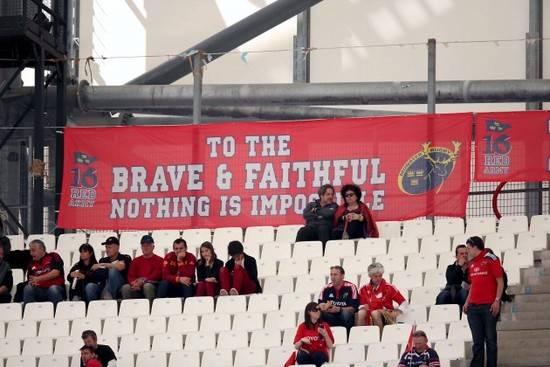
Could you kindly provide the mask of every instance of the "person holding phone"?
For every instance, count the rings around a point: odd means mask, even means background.
[[[313,364],[319,367],[324,363],[329,362],[329,351],[334,342],[334,337],[328,324],[321,319],[321,310],[319,306],[316,302],[311,302],[306,305],[304,312],[304,322],[299,325],[294,340],[294,345],[297,350],[296,359],[296,364]]]

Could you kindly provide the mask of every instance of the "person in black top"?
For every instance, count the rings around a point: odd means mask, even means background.
[[[262,291],[258,278],[258,271],[255,258],[244,253],[243,244],[239,241],[231,241],[228,245],[228,253],[231,259],[227,261],[224,267],[220,269],[220,281],[221,285],[220,296],[244,294],[261,293]]]
[[[13,285],[13,277],[11,269],[8,263],[4,261],[4,255],[6,251],[4,245],[0,243],[0,303],[11,303],[11,292]]]
[[[455,250],[456,261],[447,267],[446,272],[446,277],[447,283],[444,289],[439,294],[436,299],[436,304],[458,304],[461,312],[468,295],[469,287],[467,276],[469,263],[468,258],[468,253],[466,245],[458,245]]]
[[[200,246],[200,258],[197,262],[197,278],[198,282],[196,288],[196,296],[214,296],[219,294],[220,288],[220,280],[219,275],[220,269],[224,266],[224,262],[218,258],[211,243],[207,241]]]
[[[69,300],[83,300],[88,301],[88,297],[85,293],[85,289],[92,289],[92,287],[87,288],[87,284],[96,284],[103,289],[105,281],[105,273],[93,271],[91,269],[94,264],[97,264],[97,260],[92,246],[88,244],[82,244],[79,248],[80,259],[70,270],[67,279],[70,285],[69,294]],[[94,297],[95,293],[94,291],[90,296]]]
[[[109,345],[97,344],[97,334],[92,330],[84,330],[81,337],[85,345],[91,345],[95,350],[96,359],[100,361],[103,367],[116,367],[116,363],[117,359],[115,354]],[[84,367],[84,364],[81,359],[80,367]]]

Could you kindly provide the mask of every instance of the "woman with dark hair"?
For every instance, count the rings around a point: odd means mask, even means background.
[[[345,184],[341,190],[341,194],[343,201],[335,215],[334,222],[334,228],[332,232],[332,239],[349,239],[356,238],[379,237],[378,229],[370,211],[366,204],[360,200],[362,196],[361,190],[357,185],[351,184]]]
[[[196,296],[209,296],[213,297],[219,294],[220,286],[219,271],[224,266],[224,262],[218,258],[212,245],[210,242],[206,241],[201,244],[200,249],[200,258],[197,262],[197,277],[198,283],[196,287]]]
[[[105,282],[105,278],[101,272],[94,271],[90,270],[92,266],[97,263],[94,250],[92,246],[88,244],[82,244],[79,248],[80,259],[70,270],[67,279],[70,284],[69,295],[69,300],[87,300],[85,293],[86,285],[90,283],[101,284]]]
[[[294,341],[294,345],[297,350],[296,359],[296,364],[313,364],[319,367],[324,363],[329,362],[329,351],[334,342],[334,337],[328,324],[321,320],[321,311],[317,302],[311,302],[306,305],[304,312],[304,322],[298,326]]]

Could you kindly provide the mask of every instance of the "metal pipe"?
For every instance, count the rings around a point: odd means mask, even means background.
[[[274,27],[322,1],[323,0],[278,0],[216,34],[184,51],[177,57],[167,61],[125,84],[130,85],[141,85],[170,84],[191,73],[191,67],[188,58],[188,53],[193,50],[210,53],[212,61]]]
[[[203,73],[202,64],[202,59],[201,52],[199,52],[193,56],[193,72],[194,78],[193,91],[193,124],[196,125],[200,124],[201,120],[201,110],[202,88],[202,71]]]
[[[427,113],[431,114],[435,113],[436,89],[436,39],[428,39],[428,79],[427,108]]]

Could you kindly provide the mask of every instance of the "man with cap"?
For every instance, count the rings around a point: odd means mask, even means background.
[[[128,274],[128,284],[124,284],[121,291],[123,299],[138,298],[146,298],[152,303],[156,294],[158,284],[162,279],[163,258],[154,253],[154,239],[149,235],[144,235],[141,240],[141,245],[142,255],[137,257],[132,262]]]
[[[100,259],[98,264],[94,264],[90,269],[93,271],[103,272],[107,280],[104,286],[91,283],[86,286],[85,290],[86,296],[89,301],[101,298],[106,299],[115,299],[119,297],[120,290],[127,281],[127,276],[132,260],[130,256],[119,252],[119,240],[115,237],[109,237],[102,244],[105,248],[106,256]]]

